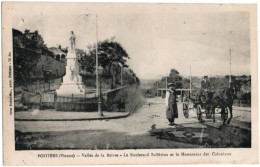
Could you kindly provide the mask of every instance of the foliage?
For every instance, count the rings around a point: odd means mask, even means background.
[[[182,80],[182,87],[181,88],[185,89],[189,89],[190,87],[190,79],[184,78]]]
[[[127,84],[131,84],[138,83],[139,81],[138,77],[136,77],[135,73],[130,69],[128,69],[127,60],[129,57],[127,53],[123,47],[117,42],[113,41],[113,39],[111,40],[100,41],[98,44],[98,51],[99,65],[103,66],[102,78],[110,80],[110,88],[115,88],[117,84],[120,84],[121,74],[121,70],[123,67],[123,74],[124,82]],[[81,70],[92,73],[95,73],[96,51],[96,45],[94,44],[88,46],[89,52],[85,55],[80,57],[79,61],[81,65]]]
[[[235,89],[237,99],[245,100],[250,101],[251,99],[251,76],[241,75],[243,76],[231,76],[231,78],[233,85]],[[228,88],[229,84],[229,77],[228,75],[226,76],[215,76],[209,77],[210,87],[210,89],[218,94],[219,93],[226,88]],[[177,87],[176,88],[188,89],[190,86],[190,79],[188,78],[184,78],[180,75],[178,71],[172,68],[170,74],[167,78],[168,83],[172,82],[176,83]],[[152,88],[143,90],[143,93],[147,96],[155,96],[157,92],[157,88],[165,88],[166,86],[166,77],[163,77],[159,80],[154,82]],[[196,90],[193,92],[199,92],[201,85],[202,77],[194,77],[194,75],[191,79],[192,89]]]
[[[41,54],[49,55],[52,54],[48,49],[46,45],[43,40],[42,36],[39,34],[37,30],[33,32],[30,32],[30,30],[25,30],[24,33],[21,32],[17,30],[13,29],[13,48],[14,74],[14,78],[16,83],[17,81],[17,84],[26,84],[27,82],[32,80],[31,75],[30,75],[35,68],[40,58]]]
[[[178,88],[182,88],[182,76],[180,76],[178,71],[175,69],[171,69],[171,71],[168,77],[168,83],[175,83],[177,89]]]

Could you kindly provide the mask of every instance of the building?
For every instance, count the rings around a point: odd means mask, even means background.
[[[60,45],[57,49],[57,47],[52,47],[48,49],[53,53],[53,58],[58,61],[66,62],[67,49],[62,49]]]

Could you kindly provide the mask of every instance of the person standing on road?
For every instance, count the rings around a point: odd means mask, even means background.
[[[165,100],[166,106],[166,116],[169,122],[169,124],[171,127],[174,123],[174,119],[177,118],[178,118],[178,113],[177,102],[176,97],[175,84],[171,83],[169,84],[168,85],[168,90],[166,92],[166,96]]]

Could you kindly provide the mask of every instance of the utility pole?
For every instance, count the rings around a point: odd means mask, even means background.
[[[229,57],[230,55],[229,60],[229,66],[230,64],[229,68],[230,66],[229,80],[229,88],[231,85],[231,47],[229,50]],[[231,39],[232,31],[229,31],[230,36],[229,36]]]
[[[229,79],[229,88],[231,84],[231,49],[229,49],[230,55],[230,59],[229,57],[230,63],[229,61],[230,66],[230,70]]]
[[[190,66],[190,95],[191,93],[191,64]]]
[[[102,110],[101,107],[101,84],[99,80],[100,80],[99,76],[99,72],[98,68],[99,64],[98,57],[98,18],[96,13],[96,91],[98,98],[98,114],[99,116],[103,116]]]
[[[166,77],[166,92],[167,90],[167,84],[168,86],[167,75]]]
[[[98,78],[98,29],[97,18],[97,14],[96,17],[96,93],[98,97],[99,93],[99,86],[98,83],[99,85]]]
[[[123,85],[123,64],[121,67],[121,88]]]
[[[158,96],[158,91],[159,81],[157,81],[157,98]]]

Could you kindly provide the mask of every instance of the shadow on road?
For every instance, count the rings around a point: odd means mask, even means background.
[[[175,125],[172,127],[161,129],[153,129],[150,131],[150,135],[155,137],[159,139],[168,140],[177,142],[186,143],[197,145],[199,145],[203,147],[222,148],[247,148],[251,147],[251,134],[250,130],[244,129],[231,125],[222,125],[218,128],[213,127],[209,126],[206,126],[206,128],[199,128],[185,127],[181,125]]]
[[[156,148],[160,149],[177,148],[188,148],[199,147],[193,144],[181,143],[172,141],[162,140],[157,138],[151,137],[148,133],[140,135],[130,135],[126,133],[122,132],[113,132],[105,130],[73,130],[75,131],[51,132],[33,132],[23,133],[16,130],[16,140],[15,145],[16,150],[69,150],[73,149],[100,150],[110,150],[133,149],[149,149]]]
[[[199,128],[185,127],[182,125],[176,125],[172,127],[159,129],[152,129],[151,131],[144,134],[133,135],[123,132],[118,132],[106,130],[81,130],[65,131],[43,132],[31,132],[23,133],[15,130],[15,145],[16,150],[46,150],[79,149],[102,150],[138,149],[158,149],[181,148],[223,148],[242,147],[246,148],[251,147],[251,133],[249,130],[243,129],[229,125],[230,126],[221,126],[220,128],[216,128],[208,126],[203,126],[207,128]]]

